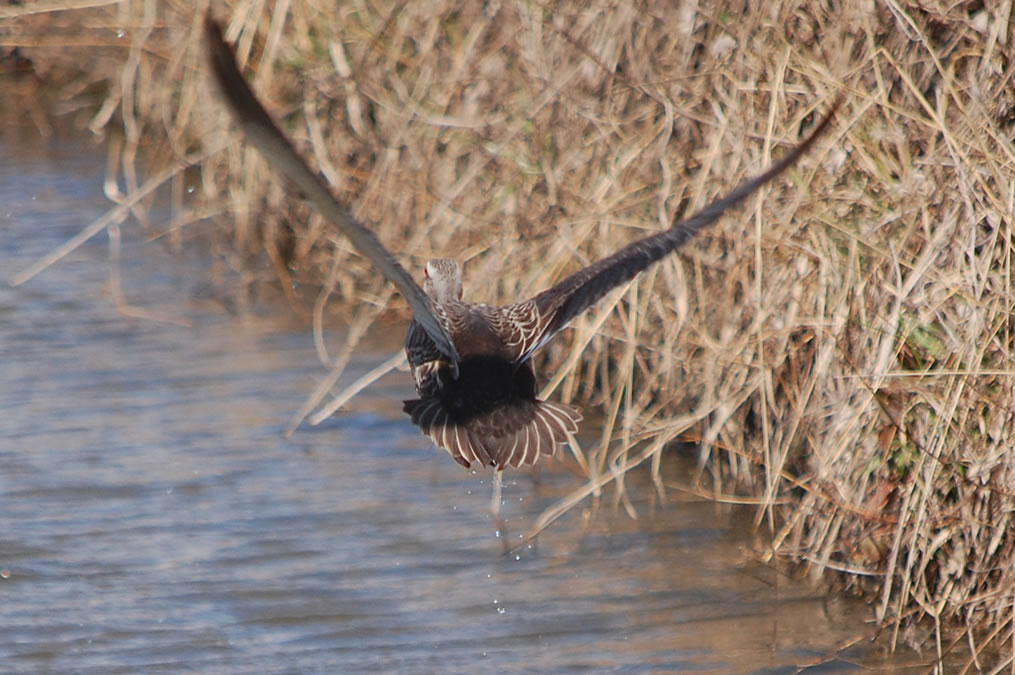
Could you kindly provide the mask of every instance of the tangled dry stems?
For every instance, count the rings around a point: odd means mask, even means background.
[[[369,226],[417,273],[428,257],[452,255],[465,263],[468,298],[497,303],[529,296],[587,262],[666,225],[769,164],[840,91],[849,96],[832,135],[789,176],[580,320],[540,358],[554,396],[604,413],[602,441],[593,455],[594,479],[572,502],[645,460],[654,462],[674,438],[700,442],[703,487],[717,497],[761,496],[757,517],[775,529],[771,555],[803,563],[815,575],[832,574],[876,598],[879,618],[896,626],[912,617],[962,624],[975,655],[987,648],[1011,655],[1015,599],[1012,308],[1015,93],[1010,7],[980,9],[913,1],[810,3],[587,3],[578,10],[568,4],[412,2],[294,3],[216,9],[257,87],[289,133]],[[203,160],[200,204],[184,204],[182,172],[174,173],[175,220],[164,229],[178,234],[199,217],[218,211],[238,250],[264,253],[287,290],[294,278],[326,288],[318,304],[345,305],[355,316],[346,353],[374,320],[405,313],[404,305],[318,216],[290,196],[256,154],[238,145],[204,77],[198,27],[191,10],[126,1],[119,8],[131,45],[115,99],[126,134],[123,170],[130,175],[138,147],[182,165],[192,147],[225,148]]]

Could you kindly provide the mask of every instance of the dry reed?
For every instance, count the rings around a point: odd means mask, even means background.
[[[904,0],[815,3],[623,3],[393,2],[297,3],[280,1],[215,7],[255,85],[295,141],[378,235],[416,273],[431,255],[463,259],[469,299],[496,303],[530,296],[582,264],[669,223],[766,166],[839,91],[848,95],[834,132],[787,177],[583,318],[541,356],[536,369],[551,376],[551,395],[604,413],[602,441],[590,457],[593,479],[567,503],[575,503],[644,461],[653,463],[675,438],[700,443],[700,488],[721,499],[761,498],[756,517],[774,532],[769,556],[800,562],[812,575],[832,575],[875,599],[879,619],[896,630],[907,619],[932,621],[940,655],[949,647],[940,626],[959,625],[978,659],[1012,653],[1015,598],[1015,371],[1013,367],[1012,211],[1015,200],[1015,99],[1011,5],[953,4]],[[264,256],[287,291],[295,280],[324,289],[319,305],[348,306],[356,317],[347,351],[367,323],[388,315],[406,316],[405,306],[318,216],[289,195],[256,153],[237,144],[204,76],[195,8],[130,0],[110,15],[126,32],[121,73],[103,110],[125,132],[120,171],[129,196],[139,190],[137,152],[181,166],[195,147],[230,147],[203,158],[199,203],[184,203],[180,170],[168,177],[176,210],[165,231],[180,237],[200,214],[229,212],[220,222],[239,251]]]

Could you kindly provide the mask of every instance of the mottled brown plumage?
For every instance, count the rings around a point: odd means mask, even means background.
[[[413,313],[406,340],[406,351],[419,398],[404,402],[404,409],[422,431],[466,468],[474,463],[496,467],[532,465],[541,455],[550,455],[576,432],[582,416],[571,406],[538,400],[531,356],[569,323],[614,288],[626,282],[688,241],[694,234],[796,162],[828,128],[840,101],[804,141],[763,173],[738,185],[734,190],[666,230],[634,242],[610,256],[580,270],[550,288],[523,302],[500,306],[465,303],[459,266],[451,259],[429,261],[422,289],[373,235],[351,215],[350,210],[335,199],[319,175],[312,171],[282,134],[245,83],[213,19],[205,19],[213,72],[233,115],[254,145],[317,205],[407,298]]]
[[[463,466],[470,467],[473,462],[499,467],[532,465],[541,455],[551,455],[577,431],[581,416],[577,410],[567,405],[537,400],[535,376],[530,358],[519,359],[526,343],[532,339],[539,317],[524,304],[500,307],[462,302],[463,286],[458,264],[449,258],[428,261],[425,271],[424,291],[443,311],[445,324],[460,356],[459,376],[450,371],[451,358],[439,349],[415,319],[410,324],[406,339],[406,353],[420,398],[404,402],[403,408],[419,428]]]

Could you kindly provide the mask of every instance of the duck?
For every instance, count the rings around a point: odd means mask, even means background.
[[[450,257],[431,260],[425,266],[422,288],[370,229],[354,218],[351,209],[336,198],[322,176],[308,165],[247,85],[217,22],[208,14],[204,22],[212,75],[235,122],[273,168],[288,178],[404,296],[412,312],[405,343],[406,356],[414,380],[417,397],[403,402],[403,409],[416,427],[462,466],[529,467],[571,441],[582,419],[581,411],[570,405],[537,398],[537,382],[531,357],[613,289],[630,281],[692,239],[695,235],[797,162],[828,130],[843,99],[838,97],[806,138],[768,168],[667,229],[638,239],[526,300],[503,305],[466,302],[460,265]]]

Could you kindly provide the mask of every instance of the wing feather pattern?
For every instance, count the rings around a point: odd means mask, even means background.
[[[713,201],[687,219],[678,222],[667,230],[631,243],[617,252],[575,273],[529,300],[502,308],[504,314],[539,319],[541,323],[536,331],[519,332],[519,347],[516,362],[522,363],[579,315],[593,305],[614,288],[626,282],[688,241],[700,230],[716,221],[725,211],[741,202],[762,186],[794,164],[827,130],[842,101],[841,97],[834,101],[829,111],[807,138],[763,173],[741,183],[729,193]]]
[[[273,167],[288,177],[318,209],[325,218],[338,226],[362,255],[370,260],[406,298],[415,319],[453,366],[460,362],[453,340],[430,299],[404,268],[379,241],[376,236],[356,219],[348,208],[336,199],[323,179],[311,169],[280,130],[246,83],[237,65],[231,48],[225,43],[219,26],[209,13],[205,19],[205,29],[214,77],[235,120],[251,143],[259,150]]]

